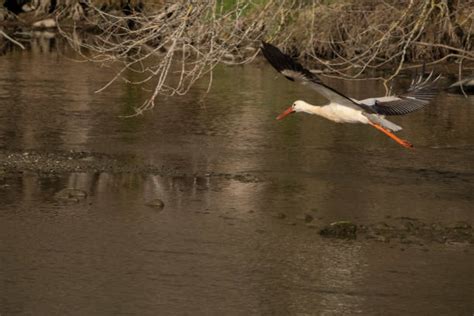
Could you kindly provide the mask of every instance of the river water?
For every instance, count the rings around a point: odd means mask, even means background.
[[[474,99],[442,93],[432,105],[419,112],[392,120],[405,128],[399,135],[416,145],[413,151],[404,149],[370,126],[340,125],[315,117],[296,114],[280,122],[273,119],[297,98],[316,103],[324,101],[318,95],[284,79],[263,61],[246,66],[217,68],[211,93],[205,97],[207,81],[199,82],[186,96],[159,99],[156,109],[138,117],[124,119],[134,105],[141,103],[150,93],[140,87],[118,82],[100,94],[93,93],[114,75],[114,70],[83,62],[68,51],[38,45],[30,51],[14,51],[0,57],[0,150],[5,153],[92,152],[118,157],[127,163],[152,165],[167,171],[163,173],[123,172],[68,172],[51,175],[27,170],[4,179],[0,191],[0,315],[357,315],[471,315],[474,311],[474,255],[472,243],[439,243],[426,240],[416,245],[399,242],[381,242],[368,239],[344,240],[322,238],[318,233],[320,227],[341,220],[367,225],[403,218],[444,225],[460,222],[474,224],[474,135],[473,131]],[[358,99],[384,92],[375,82],[333,82],[333,86]],[[66,187],[86,191],[87,197],[71,203],[59,202],[55,195]],[[146,204],[157,197],[166,204],[162,211]]]

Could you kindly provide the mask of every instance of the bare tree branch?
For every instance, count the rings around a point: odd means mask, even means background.
[[[103,64],[121,64],[119,71],[100,91],[105,89],[117,80],[124,80],[132,84],[152,84],[153,88],[149,99],[136,108],[136,115],[152,108],[160,95],[181,95],[186,93],[197,80],[207,75],[211,86],[213,68],[220,63],[233,65],[251,62],[257,56],[260,39],[266,39],[290,52],[296,52],[322,67],[324,76],[355,80],[365,77],[370,70],[390,70],[383,75],[376,75],[368,78],[382,81],[388,90],[388,83],[403,71],[423,64],[434,65],[453,58],[469,62],[474,61],[471,39],[474,32],[474,15],[469,5],[459,2],[458,7],[449,6],[444,0],[410,0],[404,3],[393,0],[375,1],[365,0],[354,2],[336,1],[329,5],[316,1],[284,0],[251,1],[237,0],[230,4],[220,0],[177,0],[147,14],[137,11],[127,15],[107,12],[91,5],[85,12],[82,19],[95,27],[97,36],[86,40],[77,35],[78,29],[60,31],[82,55],[89,60]],[[74,0],[67,0],[70,6],[74,6]],[[134,73],[134,79],[129,79],[128,73]],[[57,15],[67,14],[60,10]]]

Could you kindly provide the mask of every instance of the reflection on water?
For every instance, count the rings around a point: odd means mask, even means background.
[[[48,52],[45,48],[24,52],[14,51],[0,58],[0,149],[5,152],[89,151],[115,155],[174,171],[164,174],[86,172],[45,176],[32,171],[0,178],[0,267],[0,315],[46,314],[50,315],[159,314],[301,314],[305,315],[378,314],[472,314],[472,268],[472,250],[465,245],[409,247],[392,244],[320,239],[315,228],[301,219],[305,213],[313,213],[315,226],[343,219],[367,224],[393,217],[415,217],[427,222],[473,221],[474,141],[470,120],[474,113],[474,100],[444,93],[426,110],[393,120],[405,128],[401,135],[416,145],[415,151],[406,151],[381,134],[365,126],[335,124],[319,118],[297,115],[278,123],[273,118],[296,99],[323,103],[319,96],[286,81],[264,64],[217,68],[212,92],[200,103],[208,84],[197,85],[186,97],[160,99],[157,109],[140,117],[125,119],[119,117],[148,96],[146,91],[119,82],[102,94],[94,94],[115,72],[78,61],[68,50]],[[369,96],[373,90],[383,94],[381,87],[369,82],[333,83],[336,87],[359,99]],[[55,199],[55,194],[65,188],[77,188],[87,193],[86,199],[70,202]],[[162,212],[145,205],[157,197],[165,202]]]

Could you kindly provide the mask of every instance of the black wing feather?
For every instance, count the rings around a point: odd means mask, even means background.
[[[322,81],[315,75],[305,68],[299,63],[289,56],[283,53],[276,47],[268,43],[262,41],[262,45],[261,50],[265,57],[270,63],[278,72],[282,73],[286,70],[289,70],[297,72],[303,75],[308,80],[315,83],[322,84]],[[292,76],[283,75],[288,79],[292,81],[296,81]]]
[[[397,100],[385,101],[375,100],[373,108],[378,114],[385,115],[404,115],[419,110],[428,104],[433,99],[436,97],[440,90],[435,83],[438,80],[439,76],[433,80],[430,80],[432,75],[431,73],[423,82],[421,75],[417,81],[413,82],[405,94],[399,95]]]
[[[366,105],[356,103],[351,99],[332,88],[324,84],[320,79],[320,78],[305,68],[299,63],[289,56],[280,51],[278,48],[268,43],[262,41],[261,50],[264,56],[274,68],[288,79],[292,81],[296,81],[308,86],[319,93],[327,99],[349,107],[355,107],[369,112],[374,113],[371,107],[367,107]]]

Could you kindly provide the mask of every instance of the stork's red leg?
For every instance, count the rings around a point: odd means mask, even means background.
[[[401,139],[394,134],[388,130],[377,124],[370,122],[369,123],[370,125],[382,132],[391,138],[395,141],[402,146],[406,148],[413,148],[413,145],[409,142],[405,140]]]

